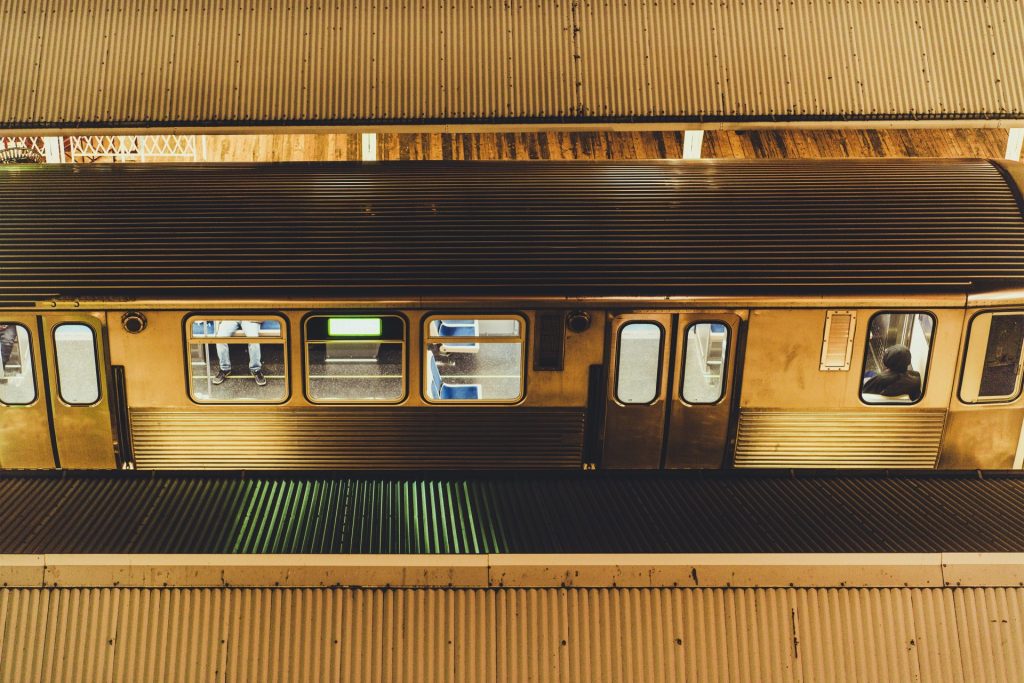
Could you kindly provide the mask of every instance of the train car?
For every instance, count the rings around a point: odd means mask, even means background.
[[[980,160],[861,160],[853,161],[546,162],[0,166],[0,465],[4,468],[369,468],[1021,468],[1024,457],[1021,351],[1024,338],[1024,167],[1015,162]]]

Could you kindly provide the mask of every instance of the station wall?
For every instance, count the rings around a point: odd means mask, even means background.
[[[1006,148],[1006,129],[797,130],[706,131],[703,146],[703,158],[840,158],[967,157],[1002,158]],[[682,157],[684,133],[680,131],[666,132],[569,132],[448,134],[435,133],[379,134],[376,153],[381,160],[654,159]],[[281,134],[273,135],[208,135],[202,150],[203,161],[315,161],[358,160],[360,156],[360,137],[352,134]]]

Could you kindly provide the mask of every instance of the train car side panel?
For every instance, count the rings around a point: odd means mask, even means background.
[[[934,467],[939,453],[953,378],[956,372],[963,310],[907,311],[858,310],[848,371],[824,371],[820,362],[827,311],[819,309],[751,311],[735,457],[736,467]],[[915,357],[912,366],[920,371],[924,390],[919,399],[875,397],[870,404],[861,389],[877,371],[866,366],[873,353],[879,367],[882,352],[895,345],[891,341],[905,341]],[[879,316],[917,316],[921,323],[912,325],[906,339],[884,339],[890,329],[879,329]]]

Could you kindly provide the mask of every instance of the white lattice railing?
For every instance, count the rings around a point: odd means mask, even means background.
[[[49,163],[93,163],[116,162],[179,161],[197,161],[201,159],[199,142],[197,136],[177,135],[152,135],[140,136],[118,135],[103,135],[97,136],[40,137],[26,136],[0,137],[0,150],[15,148],[25,148],[36,154]]]
[[[103,135],[101,136],[75,136],[69,138],[68,155],[70,163],[87,163],[101,161],[135,162],[156,161],[197,161],[197,142],[195,136],[175,135],[156,135],[138,136],[116,135]]]

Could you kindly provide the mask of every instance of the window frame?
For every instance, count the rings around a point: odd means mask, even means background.
[[[984,310],[976,311],[969,320],[966,333],[957,389],[957,400],[964,405],[993,405],[1010,404],[1016,402],[1024,391],[1024,348],[1017,368],[1015,392],[1011,395],[1000,397],[985,398],[979,397],[973,401],[968,401],[963,398],[964,381],[967,373],[967,363],[975,323],[982,315],[990,315],[994,318],[999,315],[1013,315],[1024,316],[1024,309],[1005,309],[1001,310]],[[979,376],[979,384],[984,367],[983,366]],[[986,352],[989,337],[986,337]],[[984,364],[984,355],[982,359]]]
[[[667,335],[667,329],[659,321],[639,318],[625,320],[616,330],[615,345],[615,364],[614,369],[615,375],[613,400],[619,405],[626,407],[643,406],[655,405],[662,397],[662,378],[664,373],[665,353],[665,346]],[[655,389],[653,398],[647,402],[624,402],[620,397],[621,357],[622,335],[624,330],[632,324],[650,324],[656,326],[660,331],[658,351],[658,363],[656,373]]]
[[[529,339],[528,324],[528,316],[520,312],[476,314],[472,312],[453,311],[440,313],[434,312],[426,313],[422,318],[419,360],[420,366],[420,396],[425,403],[432,405],[513,405],[525,402],[528,392],[527,387],[528,343]],[[458,337],[458,343],[506,343],[518,343],[520,347],[520,372],[519,393],[517,397],[508,399],[434,399],[429,396],[429,384],[427,360],[428,345],[453,342],[451,337],[432,337],[429,332],[431,322],[435,320],[450,320],[452,319],[493,320],[505,320],[516,319],[519,323],[519,332],[517,336],[494,336]]]
[[[714,319],[696,320],[689,323],[682,331],[682,352],[680,364],[680,373],[678,399],[686,406],[712,406],[721,404],[725,400],[727,393],[727,385],[730,368],[730,357],[732,352],[733,334],[731,326],[723,320]],[[684,395],[685,387],[687,351],[689,346],[688,335],[691,329],[700,324],[720,324],[726,328],[726,347],[721,380],[721,389],[719,397],[713,402],[695,402],[687,400]]]
[[[0,398],[0,407],[6,407],[19,408],[31,406],[37,403],[39,399],[39,395],[35,364],[35,350],[32,345],[32,333],[27,326],[19,322],[7,322],[6,324],[13,325],[25,330],[29,345],[31,360],[31,369],[33,394],[31,400],[23,403],[9,403]],[[19,348],[19,355],[21,351]]]
[[[907,407],[916,405],[923,401],[927,394],[928,384],[932,371],[932,361],[937,332],[938,323],[937,318],[933,311],[921,309],[900,310],[896,309],[882,309],[874,312],[868,319],[865,329],[865,333],[863,351],[860,357],[861,361],[859,372],[859,378],[857,396],[862,405],[873,407]],[[868,353],[870,340],[870,332],[874,320],[878,315],[891,314],[913,315],[920,314],[927,315],[932,321],[933,326],[931,343],[929,347],[926,366],[927,370],[922,380],[921,395],[918,400],[906,402],[869,402],[864,400],[863,388],[864,384],[865,361]]]
[[[227,311],[205,312],[187,312],[182,319],[183,348],[185,363],[184,367],[186,395],[193,404],[200,405],[261,406],[286,404],[291,398],[290,324],[289,318],[283,313],[275,311]],[[283,348],[283,359],[285,375],[284,380],[285,392],[281,399],[262,401],[253,399],[241,400],[213,400],[199,399],[193,395],[191,355],[191,344],[209,344],[213,343],[248,344],[247,338],[221,338],[227,340],[222,342],[212,341],[216,337],[193,337],[191,331],[192,319],[216,320],[251,319],[255,317],[264,320],[277,319],[281,326],[281,336],[265,343],[280,344]]]
[[[303,316],[300,321],[301,329],[303,392],[305,400],[314,405],[371,405],[392,406],[401,404],[407,401],[409,396],[410,360],[410,325],[407,316],[398,311],[360,311],[312,311]],[[309,345],[313,343],[326,343],[322,341],[310,341],[308,337],[308,324],[311,319],[338,317],[392,317],[401,320],[403,326],[402,351],[403,364],[402,381],[402,392],[398,399],[379,400],[369,399],[356,400],[346,399],[317,399],[312,397],[309,384],[310,376]]]
[[[50,332],[53,349],[53,367],[55,375],[56,393],[57,398],[63,405],[74,408],[95,406],[103,401],[103,391],[98,344],[99,337],[96,329],[85,321],[77,320],[65,320],[53,325]],[[58,329],[74,325],[87,328],[92,336],[92,348],[95,372],[96,390],[97,396],[94,401],[87,403],[73,403],[64,398],[63,394],[60,367],[60,353],[56,336]]]

